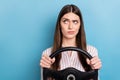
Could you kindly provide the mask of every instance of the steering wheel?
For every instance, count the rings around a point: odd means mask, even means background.
[[[72,67],[68,67],[68,68],[62,70],[56,71],[58,70],[54,70],[47,68],[43,68],[43,80],[47,80],[49,78],[53,78],[55,80],[98,80],[98,70],[97,69],[93,69],[89,71],[86,72],[80,71]],[[75,47],[64,47],[62,48],[61,48],[57,50],[50,55],[50,58],[52,58],[56,56],[60,53],[65,51],[69,51],[70,50],[79,52],[79,53],[84,55],[85,56],[89,59],[93,58],[92,57],[89,53],[79,48]]]

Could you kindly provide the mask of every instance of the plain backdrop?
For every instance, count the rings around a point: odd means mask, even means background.
[[[51,46],[52,46],[53,40],[54,31],[57,17],[60,10],[64,5],[69,4],[74,4],[78,6],[81,10],[83,17],[85,28],[87,40],[87,43],[94,46],[98,49],[99,55],[102,61],[102,67],[100,71],[99,72],[100,80],[120,80],[119,75],[120,69],[120,50],[120,8],[119,10],[120,4],[120,0],[0,0],[0,80],[40,80],[40,70],[39,61],[41,57],[42,51]]]

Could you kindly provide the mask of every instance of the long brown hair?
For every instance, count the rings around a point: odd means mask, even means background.
[[[84,25],[81,12],[79,8],[75,5],[71,4],[72,5],[65,5],[61,10],[58,16],[57,22],[56,23],[56,27],[54,35],[54,41],[52,51],[53,52],[62,47],[62,38],[63,36],[61,30],[60,26],[61,28],[60,22],[61,18],[67,13],[71,12],[79,16],[81,22],[79,23],[81,23],[79,31],[76,37],[76,43],[77,45],[76,46],[86,51],[87,50],[86,47],[86,38],[85,34]],[[79,59],[82,65],[85,70],[86,71],[88,71],[92,68],[87,64],[86,60],[86,57],[80,54],[78,54]],[[54,58],[57,59],[55,61],[51,67],[52,69],[57,70],[60,68],[60,64],[61,54],[60,54]]]

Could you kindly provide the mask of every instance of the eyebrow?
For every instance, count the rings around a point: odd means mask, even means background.
[[[60,18],[62,19],[69,20],[68,18]]]
[[[66,18],[62,18],[62,19],[69,20],[71,19]],[[75,20],[71,20],[74,21],[80,21],[77,19],[73,19]]]
[[[74,21],[80,22],[78,19],[70,20],[73,22],[76,22]],[[69,20],[71,19],[66,18],[62,18],[62,20]]]

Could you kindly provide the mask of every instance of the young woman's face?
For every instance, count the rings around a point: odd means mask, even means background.
[[[61,29],[63,36],[63,38],[69,39],[76,38],[76,36],[80,28],[80,20],[79,16],[71,12],[66,14],[61,18],[60,25],[61,23]]]

